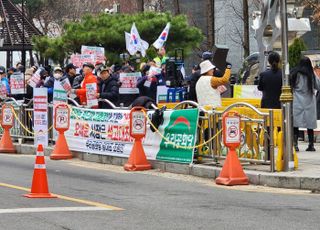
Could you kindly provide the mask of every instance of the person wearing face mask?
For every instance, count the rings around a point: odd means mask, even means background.
[[[48,88],[48,101],[51,102],[53,98],[54,82],[56,81],[60,81],[62,80],[63,72],[61,68],[59,67],[55,67],[53,72],[53,76],[49,76],[45,79],[44,86],[46,88]]]

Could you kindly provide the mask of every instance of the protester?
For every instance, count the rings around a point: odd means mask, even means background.
[[[162,64],[165,64],[168,59],[169,59],[167,55],[166,57],[166,51],[164,47],[160,48],[158,51],[158,55],[157,57],[153,59],[156,65],[156,66],[160,68]]]
[[[10,83],[10,77],[13,73],[17,71],[14,67],[10,67],[7,72],[7,77]]]
[[[92,73],[94,69],[94,67],[92,63],[89,63],[87,62],[83,64],[83,70],[84,78],[81,84],[81,88],[77,89],[73,89],[72,92],[76,94],[79,98],[80,104],[83,105],[87,105],[87,99],[86,95],[87,91],[86,85],[91,83],[95,83],[96,84],[97,92],[98,94],[98,89],[97,80],[96,76]],[[96,108],[95,106],[91,108]]]
[[[104,64],[100,61],[96,61],[94,71],[94,75],[99,76],[100,75],[100,71],[104,66]]]
[[[194,101],[197,102],[196,89],[196,84],[199,79],[200,79],[201,75],[200,70],[200,66],[195,64],[192,70],[192,73],[188,80],[189,82],[188,100]],[[201,60],[202,62],[207,60],[211,61],[213,57],[213,55],[211,52],[207,51],[205,52],[203,52],[201,56]]]
[[[67,65],[66,64],[65,70],[65,74],[64,76],[68,78],[71,86],[72,86],[74,81],[76,77],[76,66],[75,66],[71,63]]]
[[[231,75],[231,64],[227,63],[226,69],[224,74],[223,77],[216,77],[214,72],[215,66],[208,60],[206,60],[200,63],[201,75],[200,79],[197,81],[196,86],[196,93],[198,102],[200,106],[209,105],[211,105],[215,107],[220,106],[221,106],[221,96],[218,87],[225,84],[229,82],[229,79]]]
[[[320,80],[315,76],[311,62],[308,57],[303,57],[300,61],[297,67],[293,69],[292,73],[290,75],[290,81],[293,92],[293,115],[294,137],[294,144],[296,151],[299,151],[298,142],[299,128],[306,128],[307,130],[309,143],[308,147],[305,151],[315,151],[314,144],[314,129],[317,128],[316,107],[316,101],[315,90],[320,90]]]
[[[156,96],[157,90],[158,80],[156,76],[152,73],[149,72],[150,68],[150,66],[146,65],[142,68],[145,68],[141,71],[147,75],[143,76],[139,79],[138,78],[137,87],[139,90],[139,96],[146,96],[150,98],[154,101],[156,100]]]
[[[119,85],[117,79],[111,76],[110,72],[110,68],[104,67],[103,67],[99,70],[100,73],[99,78],[100,78],[99,89],[98,97],[102,99],[106,99],[116,105],[117,102],[119,97]],[[99,104],[99,108],[107,109],[111,109],[112,108],[108,103],[100,101]]]
[[[2,84],[1,89],[1,90],[5,90],[6,91],[6,95],[9,95],[10,93],[10,87],[8,79],[6,75],[6,72],[5,67],[1,66],[0,67],[0,68],[1,86]]]
[[[282,72],[280,68],[279,69],[280,60],[280,56],[279,54],[275,52],[271,52],[268,57],[268,61],[271,67],[271,69],[269,69],[261,73],[259,79],[258,90],[262,91],[263,96],[262,97],[261,104],[261,108],[263,108],[280,109],[281,107],[280,97],[281,93],[282,83]]]

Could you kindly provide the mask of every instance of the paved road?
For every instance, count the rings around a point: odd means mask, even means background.
[[[249,186],[232,188],[218,187],[210,180],[153,171],[141,173],[132,173],[124,172],[121,167],[82,162],[77,160],[67,161],[51,161],[47,158],[47,170],[51,192],[65,196],[57,199],[30,199],[20,196],[27,192],[22,190],[30,186],[33,170],[34,156],[24,156],[0,155],[0,229],[91,229],[215,229],[319,229],[320,219],[320,194],[311,194],[307,191],[291,191]]]

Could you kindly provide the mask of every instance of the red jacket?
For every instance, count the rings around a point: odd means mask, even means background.
[[[86,84],[95,83],[96,83],[97,87],[97,93],[99,92],[98,90],[97,79],[92,73],[90,74],[85,76],[84,79],[81,84],[81,88],[76,90],[76,93],[80,100],[80,104],[82,105],[86,105],[87,104],[86,91]]]

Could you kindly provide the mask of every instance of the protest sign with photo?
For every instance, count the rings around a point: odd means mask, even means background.
[[[13,73],[10,77],[10,90],[12,95],[20,94],[24,94],[25,92],[24,75],[23,73]]]
[[[35,88],[40,81],[41,80],[40,71],[41,70],[37,70],[33,75],[29,81],[28,84],[33,88]]]
[[[96,96],[97,92],[97,84],[95,83],[88,83],[90,84],[86,84],[86,93],[87,103],[87,107],[92,108],[90,107],[98,106],[98,100]]]
[[[120,86],[119,93],[122,94],[139,94],[139,90],[137,87],[137,82],[140,77],[141,79],[141,74],[140,72],[136,72],[134,73],[120,73],[120,77],[119,79],[121,83],[121,88]]]

